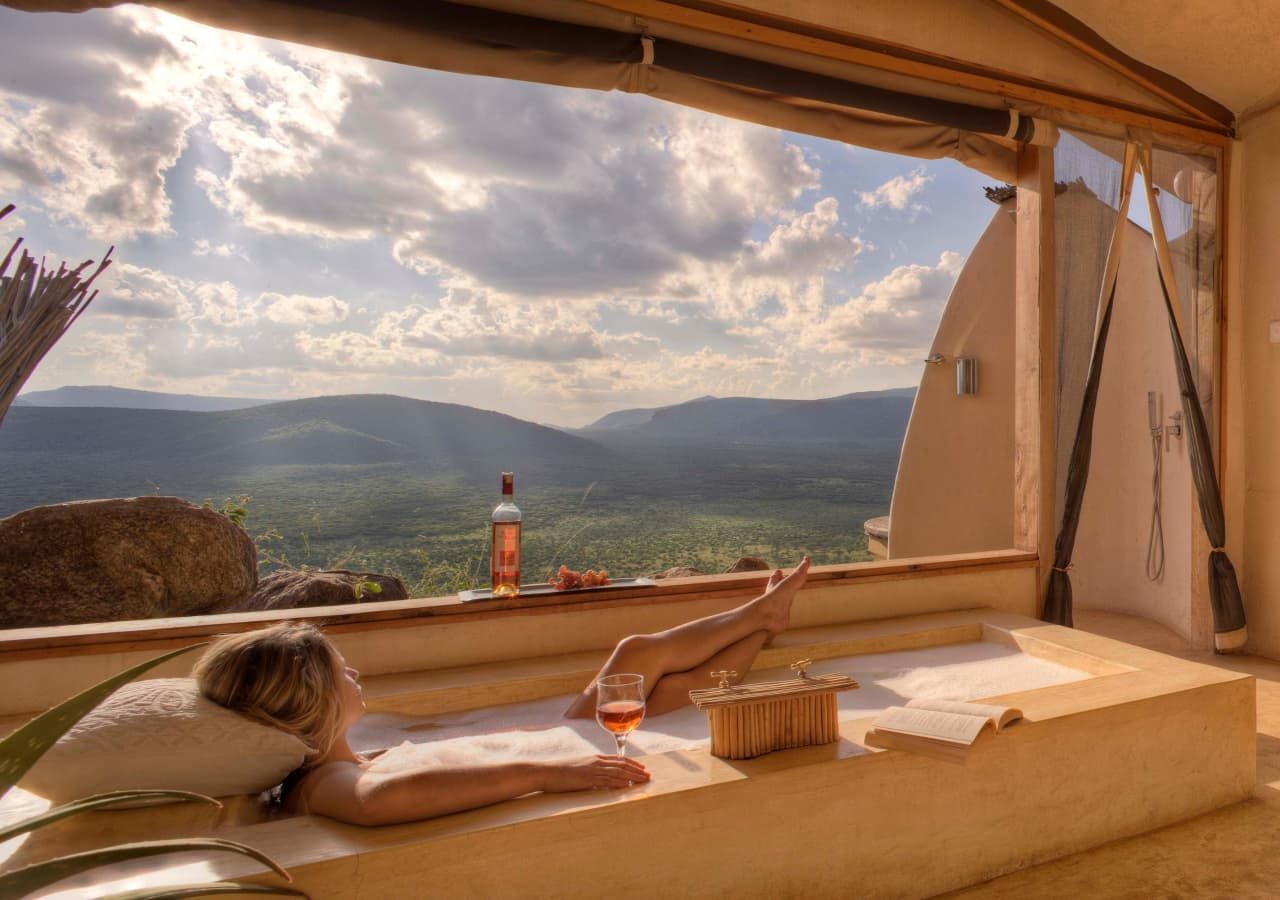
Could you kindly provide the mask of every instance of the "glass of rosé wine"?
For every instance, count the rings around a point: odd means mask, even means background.
[[[626,744],[629,734],[639,726],[645,715],[645,702],[644,679],[641,674],[614,674],[601,677],[597,682],[596,716],[599,724],[613,735],[617,744],[617,755],[623,758],[626,754]]]

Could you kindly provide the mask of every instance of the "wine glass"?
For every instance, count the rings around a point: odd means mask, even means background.
[[[625,757],[626,742],[630,733],[638,727],[645,714],[645,702],[644,679],[641,674],[615,674],[601,677],[597,682],[596,715],[598,723],[613,735],[617,744],[617,756]]]

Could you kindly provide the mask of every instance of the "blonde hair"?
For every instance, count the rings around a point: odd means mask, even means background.
[[[343,723],[339,669],[342,657],[324,635],[312,625],[284,623],[249,632],[222,636],[213,642],[192,670],[200,692],[210,700],[273,727],[287,731],[302,740],[309,747],[308,765],[326,754],[341,735]]]

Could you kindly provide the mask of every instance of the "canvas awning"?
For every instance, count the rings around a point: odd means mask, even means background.
[[[1058,132],[1052,122],[1019,112],[998,98],[967,92],[829,63],[781,62],[722,38],[706,40],[668,28],[658,33],[636,17],[595,7],[588,24],[437,0],[406,4],[376,0],[271,0],[249,4],[210,0],[161,0],[149,4],[208,24],[426,68],[591,89],[639,93],[734,118],[916,158],[953,158],[999,180],[1013,181],[1017,144],[1053,145]],[[116,5],[110,2],[34,2],[8,3],[23,9],[70,10]]]

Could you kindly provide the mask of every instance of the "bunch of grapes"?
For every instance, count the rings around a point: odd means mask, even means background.
[[[558,571],[557,576],[549,580],[549,584],[557,590],[565,590],[588,587],[608,586],[611,582],[607,571],[603,569],[598,572],[589,569],[581,573],[561,564]]]

